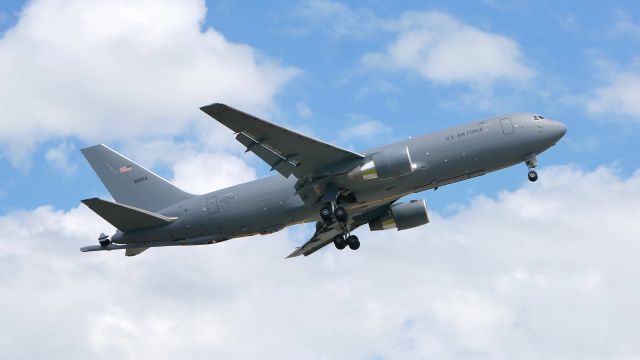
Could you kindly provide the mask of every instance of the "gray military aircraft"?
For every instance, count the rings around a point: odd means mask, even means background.
[[[81,201],[118,230],[110,237],[101,233],[98,245],[82,247],[82,252],[125,249],[125,256],[137,255],[151,247],[212,244],[240,237],[273,233],[291,225],[316,221],[316,229],[313,237],[287,257],[306,256],[331,243],[338,249],[358,249],[361,241],[351,232],[366,223],[372,231],[391,229],[403,230],[426,224],[429,220],[425,200],[397,201],[404,196],[475,177],[523,162],[529,169],[528,180],[537,181],[536,156],[556,143],[567,131],[562,123],[531,113],[510,114],[473,122],[424,136],[412,138],[359,153],[340,148],[258,118],[223,104],[216,103],[200,109],[233,131],[237,140],[269,165],[278,174],[201,195],[194,195],[181,190],[160,177],[104,145],[94,145],[81,151],[113,197],[116,202],[95,198]]]

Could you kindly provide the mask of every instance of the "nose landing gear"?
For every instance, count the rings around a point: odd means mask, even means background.
[[[534,170],[537,165],[536,153],[533,153],[528,155],[524,158],[526,166],[529,168],[528,177],[529,181],[533,182],[537,181],[538,177],[538,173]]]

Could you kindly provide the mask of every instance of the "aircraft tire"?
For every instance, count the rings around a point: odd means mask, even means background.
[[[344,207],[338,206],[334,211],[334,215],[336,219],[340,222],[346,222],[348,219],[348,215],[346,209],[342,208]]]
[[[532,170],[528,172],[528,177],[529,181],[534,182],[538,179],[538,175],[536,171]]]
[[[332,219],[332,212],[330,207],[328,206],[323,206],[320,210],[320,215],[323,221],[328,222],[330,222]]]
[[[347,237],[346,242],[347,242],[349,247],[353,250],[357,250],[360,246],[360,242],[357,236],[353,235],[349,235],[351,236]]]
[[[336,236],[335,236],[333,241],[335,246],[338,250],[342,250],[347,246],[347,242],[342,235],[338,235]]]

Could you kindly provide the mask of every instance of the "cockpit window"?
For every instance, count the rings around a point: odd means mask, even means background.
[[[536,115],[534,115],[533,118],[535,120],[539,120],[539,117]]]
[[[542,116],[539,116],[539,119],[546,119]]]

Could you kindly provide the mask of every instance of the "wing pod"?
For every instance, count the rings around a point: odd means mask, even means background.
[[[412,161],[408,147],[401,147],[387,150],[374,154],[370,160],[350,171],[348,175],[351,179],[361,179],[365,180],[378,179],[384,179],[396,177],[408,174],[412,172],[416,169],[416,165]]]
[[[369,227],[371,231],[385,230],[395,228],[398,230],[403,230],[427,224],[429,221],[425,199],[421,199],[419,200],[412,200],[407,203],[398,203],[390,207],[389,213],[377,218],[369,223]]]

